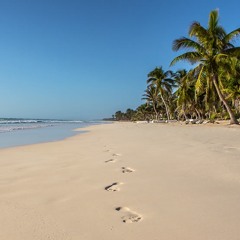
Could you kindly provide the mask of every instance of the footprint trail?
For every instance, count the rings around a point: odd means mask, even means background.
[[[110,160],[106,160],[105,163],[112,163],[116,162],[116,159],[108,159]]]
[[[115,210],[120,212],[124,215],[121,218],[124,223],[136,223],[142,220],[142,216],[130,210],[129,208],[125,207],[118,207],[116,208],[115,209]]]
[[[122,173],[131,173],[135,171],[136,170],[126,167],[122,167]]]
[[[105,190],[108,191],[112,191],[113,192],[121,190],[119,189],[119,185],[122,183],[114,182],[116,183],[112,183],[112,184],[105,187]]]
[[[111,155],[114,157],[121,156],[121,154],[115,153]]]

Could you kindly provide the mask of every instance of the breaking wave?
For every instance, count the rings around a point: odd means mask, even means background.
[[[0,133],[4,132],[8,132],[15,131],[31,129],[42,128],[48,127],[61,125],[64,124],[78,124],[84,123],[84,121],[76,120],[62,120],[42,119],[25,119],[7,118],[1,118],[0,121]]]

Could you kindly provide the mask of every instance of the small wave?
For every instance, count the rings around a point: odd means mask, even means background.
[[[83,123],[83,121],[73,120],[47,120],[44,122],[48,123],[46,122],[57,123]]]
[[[26,124],[33,123],[38,123],[43,121],[35,120],[0,120],[0,124],[21,124],[28,123]]]
[[[7,124],[23,124],[40,123],[81,123],[84,121],[76,120],[56,120],[40,119],[0,119],[0,125]]]
[[[54,126],[58,126],[68,124],[79,124],[84,123],[83,121],[79,120],[68,120],[48,119],[27,119],[7,118],[0,118],[0,133],[6,132],[10,132],[14,131],[31,129],[42,128]]]
[[[43,125],[36,125],[20,126],[8,126],[10,127],[4,126],[0,126],[0,133],[7,132],[9,132],[21,130],[35,129],[49,127],[54,126],[50,124],[45,124]]]

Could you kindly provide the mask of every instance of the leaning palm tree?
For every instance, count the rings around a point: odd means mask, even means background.
[[[170,78],[172,74],[170,71],[164,72],[163,68],[161,67],[157,67],[152,71],[148,74],[147,84],[148,82],[149,86],[154,86],[156,89],[158,94],[164,105],[166,112],[168,121],[169,120],[170,120],[169,106],[168,105],[166,99],[172,92],[172,88],[174,85],[174,80]]]
[[[230,117],[230,124],[239,124],[234,114],[225,97],[221,88],[222,85],[221,80],[218,75],[219,75],[219,70],[221,66],[228,63],[230,64],[232,57],[240,57],[240,47],[235,47],[232,43],[233,39],[240,36],[240,28],[237,29],[227,34],[223,28],[223,27],[218,24],[219,19],[218,16],[218,12],[219,11],[215,10],[210,13],[210,15],[207,28],[204,28],[199,22],[195,22],[190,26],[189,33],[190,38],[183,37],[178,39],[173,42],[173,50],[177,51],[181,49],[191,49],[190,51],[182,54],[174,59],[171,63],[172,66],[177,62],[182,60],[186,60],[192,64],[199,64],[194,68],[199,74],[196,83],[196,91],[198,91],[205,86],[214,86],[215,89],[219,98],[223,103]]]

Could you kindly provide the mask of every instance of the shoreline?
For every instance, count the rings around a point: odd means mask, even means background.
[[[72,128],[74,127],[72,127],[67,130],[69,130],[67,134],[65,133],[66,137],[57,137],[52,140],[47,140],[47,138],[43,140],[37,140],[32,142],[34,143],[16,143],[18,144],[13,143],[12,146],[10,142],[9,146],[0,146],[0,151],[3,149],[16,148],[14,147],[30,146],[38,144],[51,143],[56,142],[63,141],[80,134],[83,134],[88,131],[86,129],[89,127],[97,125],[108,124],[149,124],[167,126],[198,127],[218,127],[235,128],[239,128],[240,130],[240,125],[231,125],[228,120],[220,120],[215,123],[197,124],[186,124],[185,121],[175,121],[166,123],[164,122],[154,122],[138,121],[134,122],[130,121],[118,121],[98,123],[90,124],[85,126],[79,127]],[[45,130],[49,129],[48,128],[41,128],[37,129],[33,129],[23,130],[25,134],[29,131],[31,132],[35,132]],[[5,132],[0,134],[16,134],[21,132],[19,131],[15,132]],[[49,128],[54,128],[59,128],[59,126],[53,126]]]
[[[75,131],[77,128],[80,133],[80,131],[84,132],[83,128],[93,125],[97,124],[97,123],[83,123],[79,124],[65,124],[61,125],[49,126],[38,128],[19,130],[12,131],[6,132],[1,132],[0,135],[0,149],[11,148],[11,147],[22,146],[32,145],[41,143],[54,142],[58,141],[63,140],[66,138],[71,137],[77,134],[80,134]],[[98,124],[102,124],[103,123],[98,123]]]
[[[240,233],[240,211],[238,207],[240,198],[240,166],[239,161],[240,145],[238,141],[240,137],[240,133],[236,127],[211,127],[198,125],[148,124],[119,123],[88,126],[80,130],[88,131],[57,142],[50,142],[4,149],[0,149],[0,209],[1,239],[24,240],[46,239],[61,240],[94,239],[107,240],[114,239],[118,240],[127,239],[137,240],[142,239],[166,239],[173,240],[177,239],[196,240],[208,239],[217,240],[237,240]]]

